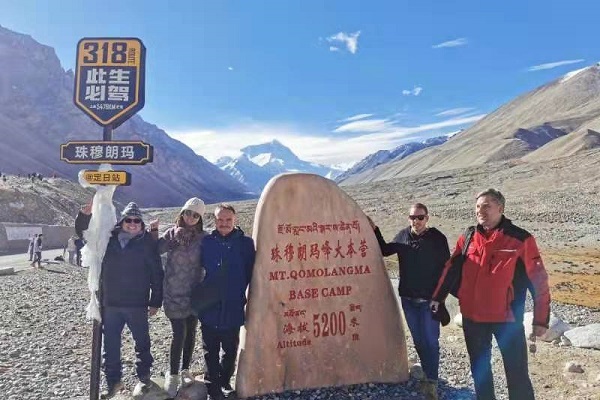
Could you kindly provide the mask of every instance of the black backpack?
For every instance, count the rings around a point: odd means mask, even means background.
[[[462,268],[464,263],[466,259],[466,255],[474,233],[475,231],[475,226],[470,226],[465,231],[463,235],[465,239],[461,253],[452,259],[452,265],[449,270],[446,278],[446,282],[448,282],[449,292],[451,294],[458,299],[458,293],[460,288],[462,276]]]

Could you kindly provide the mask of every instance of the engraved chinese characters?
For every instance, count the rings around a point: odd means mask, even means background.
[[[246,337],[242,342],[236,386],[238,394],[243,397],[287,390],[371,382],[398,382],[408,379],[405,338],[398,305],[384,265],[376,239],[366,217],[357,204],[331,181],[316,175],[304,174],[289,174],[276,177],[265,188],[258,205],[253,230],[257,253],[247,310]]]

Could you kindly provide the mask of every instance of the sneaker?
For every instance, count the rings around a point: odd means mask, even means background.
[[[426,400],[438,400],[437,385],[437,381],[435,380],[428,379],[421,382],[421,386],[420,389]]]
[[[181,379],[179,375],[171,375],[168,371],[165,376],[165,380],[163,389],[168,393],[170,397],[175,397],[178,391],[181,381]]]
[[[234,390],[230,383],[228,382],[226,382],[221,385],[222,389],[227,392],[230,392]]]
[[[125,388],[122,382],[118,382],[114,384],[109,384],[106,391],[102,392],[101,396],[99,397],[102,399],[109,399],[115,396],[121,391]]]

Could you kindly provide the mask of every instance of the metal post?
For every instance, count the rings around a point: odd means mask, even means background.
[[[101,359],[102,337],[102,323],[94,319],[93,321],[92,334],[91,374],[90,375],[90,400],[99,400],[100,396],[100,377]],[[103,141],[112,141],[112,136],[113,126],[104,126],[103,131]],[[100,314],[103,318],[102,307],[102,298],[101,287],[102,283],[101,280],[99,290],[96,294],[100,309]]]
[[[104,126],[103,129],[103,141],[112,141],[112,135],[113,129],[112,125],[108,125],[110,126]]]

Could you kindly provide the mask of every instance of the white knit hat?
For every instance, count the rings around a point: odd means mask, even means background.
[[[205,203],[200,199],[196,197],[192,198],[190,198],[184,205],[181,210],[180,213],[181,214],[186,210],[190,210],[195,212],[201,215],[202,216],[205,212]]]

